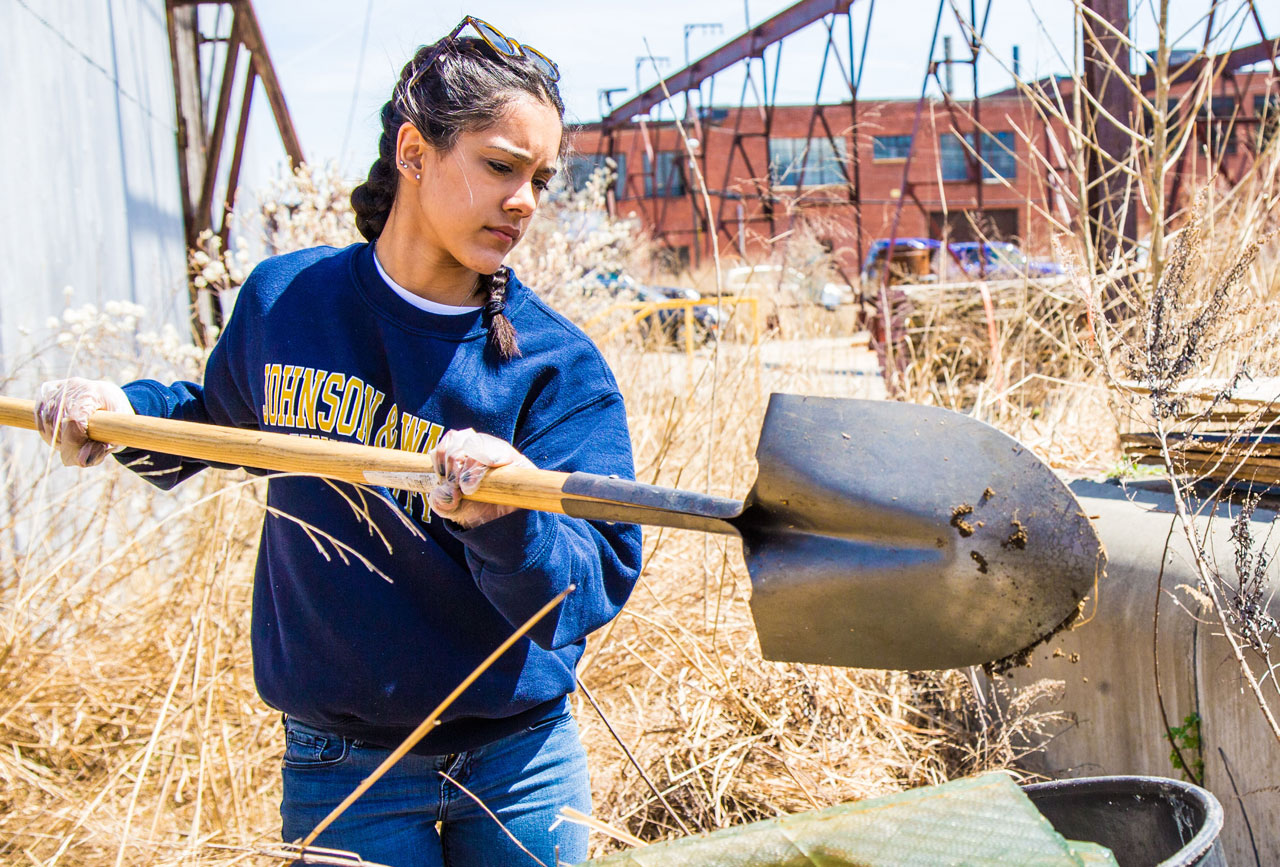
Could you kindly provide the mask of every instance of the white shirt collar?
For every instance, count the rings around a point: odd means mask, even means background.
[[[401,298],[418,309],[428,312],[441,315],[461,315],[475,312],[481,308],[477,306],[455,306],[442,304],[422,297],[413,293],[401,286],[390,277],[384,268],[378,257],[375,244],[374,251],[374,258],[375,266],[379,274],[389,287]]]

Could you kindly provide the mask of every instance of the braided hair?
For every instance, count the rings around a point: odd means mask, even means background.
[[[418,73],[437,46],[422,45],[402,70],[391,97],[381,110],[381,131],[377,158],[370,168],[367,180],[352,191],[351,200],[359,232],[372,243],[382,233],[395,201],[400,175],[396,168],[396,146],[399,129],[406,121],[414,126],[429,145],[441,153],[452,149],[462,132],[481,130],[495,124],[517,98],[528,95],[555,109],[563,122],[565,108],[555,83],[527,58],[501,55],[482,40],[464,37],[451,40],[424,75]],[[515,330],[504,312],[510,269],[502,264],[493,275],[481,275],[479,288],[486,294],[482,315],[488,334],[488,348],[502,361],[519,354]],[[561,152],[567,148],[566,137],[562,136]]]

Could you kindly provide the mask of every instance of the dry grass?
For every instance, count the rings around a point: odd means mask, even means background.
[[[0,729],[6,749],[0,753],[0,779],[5,780],[0,832],[7,863],[90,864],[177,863],[208,840],[246,841],[273,830],[261,803],[278,797],[278,718],[253,697],[248,648],[249,581],[261,508],[254,491],[225,478],[209,477],[174,499],[163,501],[119,468],[71,485],[56,476],[27,488],[16,483],[33,479],[28,467],[45,463],[49,456],[30,442],[13,445],[2,552],[4,567]]]
[[[48,457],[30,435],[12,451],[7,524],[3,529],[5,646],[0,674],[3,806],[0,812],[0,853],[13,864],[236,864],[256,842],[276,835],[281,737],[278,719],[255,695],[250,667],[248,621],[255,541],[262,508],[257,483],[211,472],[180,494],[162,495],[117,466],[74,479],[66,469],[24,488]],[[581,675],[620,735],[690,828],[701,830],[940,781],[1013,761],[1018,735],[1033,736],[1042,722],[1030,695],[1014,718],[982,713],[964,672],[903,674],[777,664],[760,660],[746,602],[750,585],[736,543],[668,530],[647,534],[645,574],[624,615],[591,641]],[[624,376],[642,478],[699,489],[706,487],[707,437],[712,436],[712,491],[742,495],[754,474],[750,455],[763,406],[750,364],[722,364],[715,424],[705,411],[708,377],[692,400],[660,368],[681,356],[656,352],[640,376]],[[676,827],[580,696],[577,711],[591,755],[598,817],[650,839],[671,834]]]
[[[284,744],[278,717],[256,697],[247,628],[263,483],[211,472],[166,496],[115,465],[85,474],[55,469],[33,434],[6,431],[5,506],[0,515],[0,860],[32,865],[220,865],[281,862],[260,852],[278,834],[279,764]],[[646,532],[644,573],[623,615],[590,639],[580,678],[662,799],[657,798],[581,692],[573,699],[591,759],[596,816],[645,840],[720,827],[1011,766],[1055,719],[1056,683],[1044,681],[1015,695],[971,672],[876,672],[762,661],[747,605],[751,585],[736,541],[684,532]],[[1063,260],[1080,263],[1066,286],[1017,285],[992,292],[990,311],[972,294],[915,298],[901,388],[909,400],[960,409],[1017,435],[1056,468],[1098,470],[1117,463],[1120,429],[1142,421],[1135,402],[1117,398],[1118,366],[1151,329],[1152,281],[1097,278],[1090,252],[1064,240]],[[830,313],[785,293],[763,293],[768,330],[755,350],[740,311],[720,344],[699,348],[694,357],[620,333],[602,346],[624,389],[641,480],[740,498],[754,479],[753,450],[770,390],[846,396],[867,393],[866,378],[830,375],[831,360],[792,341],[826,341],[850,358],[853,310]],[[641,273],[652,252],[627,222],[602,219],[589,202],[570,199],[539,223],[514,266],[580,323],[596,317],[612,303],[594,273],[618,269]],[[119,325],[140,311],[105,315],[74,308],[30,359],[6,368],[30,373],[5,391],[27,394],[35,378],[72,372],[116,378],[191,374],[197,358],[169,335],[135,337]],[[1239,250],[1273,222],[1277,172],[1274,148],[1270,163],[1228,196],[1207,201],[1194,259],[1198,276],[1177,304],[1180,317],[1204,309]],[[1280,362],[1271,334],[1280,262],[1272,241],[1241,276],[1198,375],[1275,374]],[[264,211],[272,248],[352,240],[346,207],[322,173],[307,172],[274,192]],[[831,268],[798,245],[761,261],[825,279]],[[192,264],[210,286],[226,292],[244,264],[196,258]],[[716,278],[706,266],[683,281],[714,295]],[[1119,286],[1126,315],[1105,318],[1102,301]],[[598,835],[597,854],[619,845]]]

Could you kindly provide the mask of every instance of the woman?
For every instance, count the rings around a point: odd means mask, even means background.
[[[388,865],[508,865],[534,862],[472,798],[478,799],[544,865],[586,857],[586,829],[566,822],[549,831],[561,806],[590,809],[585,757],[567,703],[586,635],[618,614],[639,572],[639,528],[468,502],[462,497],[489,468],[510,463],[634,478],[623,404],[611,373],[588,338],[529,291],[501,262],[525,232],[563,151],[563,111],[554,63],[469,16],[444,40],[416,52],[383,109],[379,158],[351,198],[366,245],[306,250],[265,260],[244,284],[224,333],[210,355],[203,384],[138,381],[123,387],[77,379],[47,384],[37,411],[38,426],[69,463],[96,464],[109,448],[85,439],[86,418],[97,408],[345,440],[433,454],[445,480],[427,495],[387,489],[360,515],[350,490],[310,477],[272,478],[255,579],[252,636],[255,677],[262,698],[285,714],[283,839],[303,838],[481,661],[533,613],[571,583],[575,590],[452,705],[440,725],[315,841]],[[126,450],[116,456],[164,489],[204,468],[198,461]],[[356,549],[367,566],[334,547]],[[481,38],[457,38],[470,25]]]

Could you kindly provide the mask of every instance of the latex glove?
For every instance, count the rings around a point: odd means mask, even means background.
[[[58,448],[63,465],[89,467],[99,463],[110,453],[124,448],[94,441],[88,438],[88,421],[93,412],[100,410],[131,414],[135,413],[124,392],[113,383],[75,377],[67,379],[44,382],[40,388],[40,396],[34,412],[37,429],[46,442]]]
[[[430,507],[434,512],[467,528],[473,528],[516,511],[516,507],[487,504],[462,499],[467,495],[473,493],[491,468],[506,466],[534,467],[533,463],[502,439],[467,428],[446,432],[432,452],[433,462],[440,479],[428,495]]]

